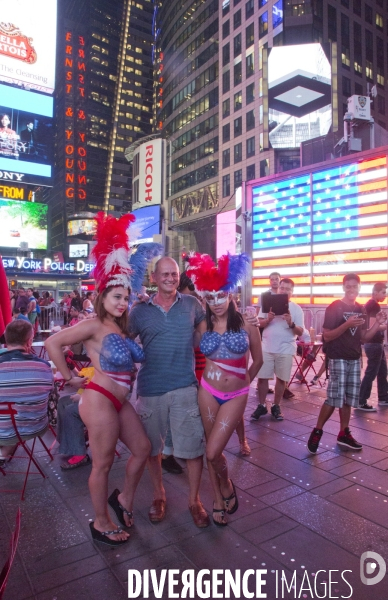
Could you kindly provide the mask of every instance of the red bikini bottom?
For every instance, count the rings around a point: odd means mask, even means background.
[[[89,382],[85,387],[85,389],[90,389],[96,391],[100,393],[110,400],[118,413],[121,410],[123,405],[112,393],[101,386],[93,382]]]

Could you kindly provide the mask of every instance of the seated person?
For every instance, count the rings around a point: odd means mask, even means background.
[[[71,470],[85,465],[90,464],[90,458],[87,452],[85,433],[85,426],[79,414],[79,409],[78,405],[83,389],[79,389],[77,393],[70,396],[64,396],[59,400],[58,409],[57,439],[59,443],[59,453],[68,456],[59,466],[64,470]],[[78,373],[69,363],[71,359],[69,351],[66,360],[68,366],[72,374],[75,373],[80,376],[84,376],[89,380],[93,377],[94,367],[84,368]]]
[[[33,340],[34,331],[31,322],[17,319],[9,323],[5,331],[5,338],[8,349],[0,354],[0,402],[12,402],[17,412],[15,418],[19,432],[23,440],[27,440],[39,435],[43,435],[48,426],[48,397],[53,385],[53,374],[49,363],[30,353]],[[11,418],[2,417],[0,423],[0,461],[4,464],[6,458],[12,454],[18,442],[15,430],[12,424]]]
[[[13,320],[20,320],[29,321],[29,319],[27,315],[27,309],[24,307],[20,308],[14,308],[13,313]]]

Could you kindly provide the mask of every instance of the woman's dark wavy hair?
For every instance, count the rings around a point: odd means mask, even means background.
[[[235,298],[231,298],[228,308],[227,313],[227,331],[240,332],[240,331],[244,324],[244,320],[242,315],[238,312],[236,303],[234,299]],[[214,328],[214,323],[217,319],[213,312],[212,314],[210,307],[206,303],[206,316],[207,330],[211,332]]]
[[[103,305],[103,301],[106,296],[115,286],[111,286],[107,288],[102,292],[98,294],[94,303],[94,310],[97,316],[102,323],[107,314],[107,312]],[[124,335],[128,336],[128,311],[126,310],[121,317],[114,319],[120,330]],[[132,290],[128,287],[128,294],[129,296]]]

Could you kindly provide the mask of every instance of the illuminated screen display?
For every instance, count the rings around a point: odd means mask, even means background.
[[[268,183],[252,186],[253,220],[253,269],[252,290],[255,298],[268,289],[268,276],[273,271],[279,271],[282,277],[291,277],[295,284],[295,301],[302,304],[326,305],[342,295],[342,278],[347,273],[353,272],[359,275],[363,284],[360,295],[369,296],[374,282],[387,280],[388,259],[387,248],[388,223],[387,210],[387,156],[378,156],[365,160],[361,160]]]
[[[217,243],[216,256],[219,257],[229,252],[232,254],[236,254],[236,210],[226,212],[222,211],[218,213],[216,219]]]
[[[22,242],[27,242],[29,249],[47,249],[47,205],[38,203],[8,200],[0,198],[0,246],[7,247],[18,248]]]
[[[57,0],[0,0],[0,80],[25,86],[46,93],[52,94],[55,86],[56,37],[57,25]]]
[[[283,0],[279,0],[273,5],[272,10],[273,29],[280,26],[283,22]],[[275,33],[280,33],[281,30],[282,32],[282,28],[277,32]]]
[[[140,230],[141,234],[135,243],[145,243],[153,241],[153,236],[160,234],[160,205],[155,205],[151,206],[148,206],[138,209],[133,212],[136,218],[135,225]]]
[[[89,219],[79,219],[69,220],[67,224],[67,236],[87,235],[94,236],[96,232],[96,221],[93,219]]]
[[[69,258],[83,257],[87,257],[88,255],[88,244],[69,244]]]
[[[284,46],[278,46],[271,49],[268,59],[268,76],[269,138],[272,148],[286,148],[299,147],[301,142],[327,134],[330,128],[332,120],[331,99],[331,65],[320,43],[311,44]],[[283,4],[281,0],[273,5],[273,26],[281,24],[283,16]]]
[[[4,85],[0,85],[0,171],[5,171],[20,174],[19,180],[23,183],[51,185],[53,153],[52,149],[53,133],[53,98],[36,93],[18,89]]]

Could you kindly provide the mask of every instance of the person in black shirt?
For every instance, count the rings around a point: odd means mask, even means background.
[[[327,391],[327,398],[320,411],[316,426],[311,433],[308,443],[308,449],[313,455],[317,451],[323,432],[323,426],[334,412],[335,408],[339,408],[340,422],[340,431],[337,438],[338,445],[355,450],[362,450],[362,445],[355,440],[349,431],[349,424],[352,408],[359,407],[361,342],[371,341],[378,331],[386,329],[386,315],[383,311],[377,312],[375,322],[367,331],[364,309],[356,301],[360,288],[360,279],[358,275],[352,273],[344,276],[343,281],[344,297],[340,300],[336,300],[326,309],[323,327],[324,347],[329,363],[330,376]]]
[[[377,376],[378,401],[380,405],[388,406],[387,360],[386,360],[384,344],[384,330],[379,330],[370,341],[364,344],[364,348],[367,359],[367,366],[361,383],[360,394],[360,403],[358,409],[369,412],[376,412],[376,408],[372,405],[368,404],[367,401],[370,396],[373,382]],[[379,282],[373,286],[372,297],[366,304],[364,308],[366,313],[369,326],[380,310],[379,303],[383,302],[386,298],[387,284]]]

